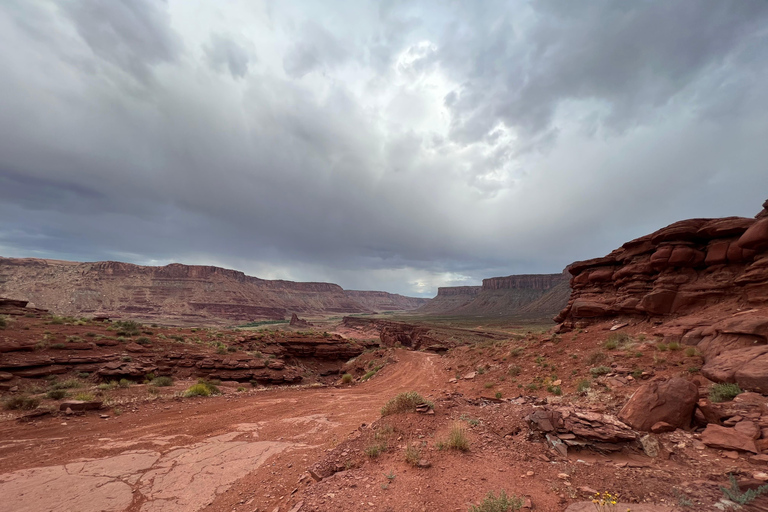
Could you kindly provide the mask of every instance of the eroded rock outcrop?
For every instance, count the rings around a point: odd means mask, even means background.
[[[637,430],[644,431],[650,431],[653,426],[662,422],[673,428],[686,428],[690,426],[694,411],[699,395],[697,386],[693,383],[681,378],[674,378],[667,380],[656,380],[643,385],[636,391],[618,414],[618,418],[624,423]]]
[[[573,263],[569,268],[572,292],[568,304],[555,319],[565,330],[619,317],[628,322],[651,321],[665,326],[664,335],[686,345],[695,346],[703,353],[706,363],[701,373],[717,382],[735,382],[747,389],[768,392],[768,261],[768,210],[764,209],[754,218],[731,217],[715,219],[690,219],[674,223],[653,233],[628,242],[606,256]]]

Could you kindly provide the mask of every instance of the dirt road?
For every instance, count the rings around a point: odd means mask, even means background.
[[[0,512],[43,511],[164,511],[275,510],[285,510],[299,476],[328,449],[339,443],[362,424],[377,420],[381,406],[397,392],[414,390],[428,396],[436,392],[449,377],[440,367],[440,358],[427,353],[396,351],[397,362],[384,368],[370,381],[346,388],[293,389],[232,394],[214,398],[161,400],[136,406],[106,420],[93,413],[83,417],[49,418],[29,425],[7,420],[0,423]]]

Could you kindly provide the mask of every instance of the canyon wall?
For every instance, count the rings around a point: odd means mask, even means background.
[[[481,287],[447,287],[438,289],[438,295],[416,312],[435,315],[459,316],[528,317],[547,317],[561,309],[567,301],[569,293],[568,280],[565,274],[531,274],[529,275],[516,275],[484,279]]]
[[[768,200],[755,218],[690,219],[674,223],[653,233],[628,242],[606,256],[569,265],[572,293],[567,305],[555,319],[563,330],[608,320],[627,322],[649,322],[669,340],[696,347],[705,357],[704,375],[715,381],[736,382],[746,388],[768,392]]]
[[[393,311],[404,311],[416,309],[426,304],[430,300],[426,298],[411,297],[379,291],[344,290],[344,294],[368,310],[376,312]]]
[[[170,323],[240,323],[257,320],[273,320],[284,319],[294,312],[304,316],[377,312],[399,305],[406,309],[418,307],[423,301],[384,292],[348,292],[331,283],[266,280],[246,275],[242,272],[211,266],[172,264],[160,268],[117,262],[80,263],[55,260],[0,258],[0,295],[27,301],[61,315],[88,316],[96,314]]]

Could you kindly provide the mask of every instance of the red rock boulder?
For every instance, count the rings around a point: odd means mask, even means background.
[[[649,431],[656,423],[663,422],[677,428],[685,428],[690,425],[698,397],[698,387],[693,383],[681,378],[674,378],[667,380],[656,380],[642,386],[635,392],[619,413],[618,418],[623,422],[637,430]]]
[[[738,245],[745,249],[760,251],[768,250],[768,218],[764,218],[759,220],[746,230],[743,235],[739,238]]]

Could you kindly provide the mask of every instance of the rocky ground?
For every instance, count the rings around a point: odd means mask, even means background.
[[[117,335],[123,324],[59,320],[31,310],[14,316],[0,332],[4,403],[19,397],[41,400],[38,410],[4,410],[0,424],[0,511],[40,510],[121,511],[195,510],[218,511],[457,510],[481,504],[489,492],[520,496],[524,510],[561,511],[594,510],[591,499],[596,492],[618,493],[633,511],[722,509],[731,474],[743,491],[768,481],[768,456],[760,454],[768,415],[765,396],[746,392],[729,401],[715,404],[708,399],[712,383],[700,375],[701,354],[664,341],[650,321],[621,327],[612,321],[558,335],[510,329],[504,337],[498,328],[486,339],[473,335],[469,344],[461,343],[462,330],[457,330],[437,353],[345,341],[337,335],[199,330],[139,326],[139,334]],[[382,407],[399,393],[412,391],[434,405],[382,417]],[[183,397],[200,376],[219,384],[221,396]],[[62,402],[84,394],[102,405],[97,411],[60,410]],[[111,363],[138,365],[145,375],[109,374]],[[256,376],[265,371],[300,376],[301,380],[261,381]],[[149,379],[163,373],[174,378],[171,386],[160,386]],[[397,344],[405,341],[392,324],[384,337]],[[96,362],[72,362],[80,353],[108,359]],[[90,349],[66,350],[52,345],[90,344]],[[762,510],[767,504],[759,497],[744,510]],[[647,427],[648,410],[665,418]],[[24,374],[34,368],[54,368],[53,373]],[[57,388],[70,396],[57,399],[48,397]],[[118,378],[130,381],[126,387],[109,385]],[[193,365],[163,364],[168,361],[190,361]],[[19,366],[25,357],[39,366]],[[117,341],[117,345],[98,345],[97,340]],[[339,326],[347,336],[355,329]],[[186,341],[169,340],[172,333]],[[132,344],[144,350],[130,353]]]

